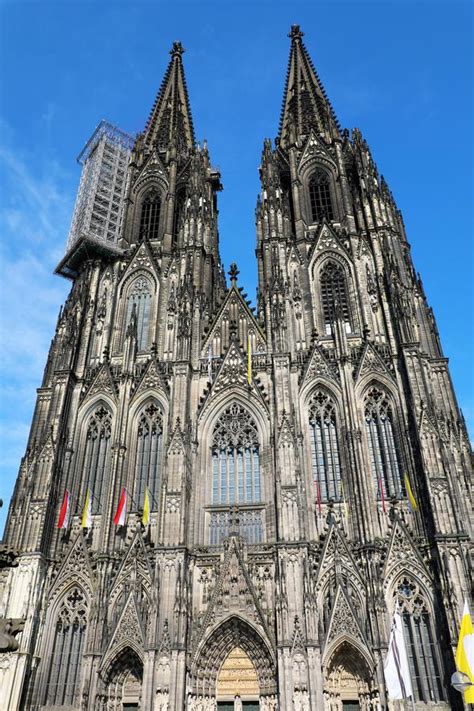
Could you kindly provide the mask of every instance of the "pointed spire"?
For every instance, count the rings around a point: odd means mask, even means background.
[[[318,134],[323,133],[328,140],[339,137],[339,125],[337,119],[302,39],[303,35],[299,25],[293,25],[289,34],[291,41],[291,48],[280,122],[279,133],[280,145],[285,148],[292,144],[295,140],[308,136],[312,129]]]
[[[166,151],[174,142],[179,153],[194,147],[195,142],[193,125],[182,59],[184,49],[180,42],[174,42],[170,53],[171,59],[156,99],[151,111],[145,130],[145,144],[149,146],[157,144],[159,151]]]

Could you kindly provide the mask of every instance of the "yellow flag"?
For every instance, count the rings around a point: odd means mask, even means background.
[[[455,658],[457,670],[467,675],[473,685],[468,690],[464,692],[464,699],[467,704],[474,704],[474,631],[467,600],[465,600],[457,648]]]
[[[249,334],[248,336],[248,343],[247,364],[247,374],[248,384],[251,385],[252,381],[252,356],[251,339]]]
[[[147,526],[149,522],[150,507],[149,496],[148,488],[145,488],[145,492],[144,499],[142,517],[142,525]]]
[[[81,519],[81,528],[92,528],[92,510],[91,493],[89,489],[87,489],[85,502]]]
[[[418,506],[412,490],[411,487],[408,475],[406,472],[404,475],[404,479],[405,487],[407,494],[410,506],[413,512],[418,510]]]

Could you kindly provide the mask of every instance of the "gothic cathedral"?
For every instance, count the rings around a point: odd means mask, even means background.
[[[217,220],[220,173],[211,164],[207,146],[196,143],[183,66],[183,48],[177,43],[144,132],[134,139],[102,121],[81,155],[82,176],[66,253],[56,271],[71,280],[71,291],[60,312],[38,396],[26,453],[22,460],[1,549],[2,639],[5,651],[0,656],[0,707],[6,710],[159,711],[257,709],[288,711],[374,711],[399,707],[388,701],[383,670],[394,607],[400,609],[417,709],[463,709],[462,696],[449,685],[464,597],[469,596],[470,565],[468,489],[471,451],[432,313],[413,265],[401,215],[359,129],[342,131],[297,27],[293,25],[279,136],[264,142],[260,171],[261,190],[256,209],[258,292],[255,310],[240,285],[235,263],[226,277],[220,258]]]

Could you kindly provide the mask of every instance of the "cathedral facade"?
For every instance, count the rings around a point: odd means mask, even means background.
[[[278,139],[264,142],[260,171],[261,193],[256,207],[258,294],[255,311],[239,285],[237,265],[231,265],[227,281],[220,258],[217,221],[220,174],[211,164],[207,146],[196,144],[183,67],[183,48],[177,43],[144,132],[133,141],[102,126],[84,155],[83,177],[67,252],[57,271],[71,280],[71,290],[58,319],[8,517],[3,547],[16,559],[0,570],[3,624],[20,632],[0,659],[0,708],[7,709],[90,711],[253,709],[288,711],[372,711],[389,708],[383,670],[394,607],[401,611],[417,709],[463,708],[461,695],[450,687],[459,622],[470,579],[469,443],[432,313],[411,259],[402,217],[359,129],[342,130],[303,42],[303,33],[294,25]],[[113,520],[120,503],[126,499],[121,526]],[[61,507],[67,518],[58,529]]]

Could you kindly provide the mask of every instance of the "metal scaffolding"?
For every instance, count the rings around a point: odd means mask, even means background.
[[[67,244],[67,251],[82,237],[89,237],[116,245],[120,237],[127,182],[127,169],[134,142],[134,138],[102,119],[79,155],[77,160],[83,167]]]

